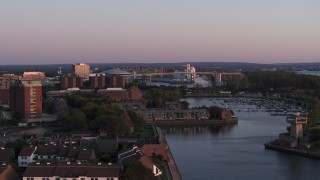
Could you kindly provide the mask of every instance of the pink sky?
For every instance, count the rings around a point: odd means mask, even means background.
[[[265,63],[288,62],[320,62],[320,13],[318,9],[320,2],[315,0],[300,1],[296,0],[271,0],[267,1],[247,0],[240,1],[230,0],[221,2],[205,0],[194,1],[188,0],[178,2],[169,0],[157,1],[142,0],[138,1],[88,1],[78,0],[46,2],[39,0],[18,3],[10,0],[0,1],[0,64],[42,64],[82,62],[95,63],[136,62],[174,62],[197,61],[229,61]]]

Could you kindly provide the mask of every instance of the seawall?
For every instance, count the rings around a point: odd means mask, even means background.
[[[170,171],[171,178],[174,180],[182,180],[182,178],[175,161],[170,149],[170,148],[161,130],[161,128],[157,127],[156,128],[156,129],[158,133],[159,137],[161,141],[165,146],[167,150],[169,158],[169,162],[167,164]]]
[[[287,148],[271,144],[273,143],[271,141],[270,143],[266,143],[265,146],[266,149],[276,150],[278,151],[292,154],[306,157],[316,159],[320,159],[320,154],[316,154],[312,153],[302,150],[295,149],[291,148]]]
[[[238,123],[238,119],[233,119],[231,120],[198,120],[194,121],[190,120],[182,120],[176,121],[178,120],[164,121],[151,121],[145,123],[149,125],[163,126],[180,125],[213,125],[230,124],[234,124]]]

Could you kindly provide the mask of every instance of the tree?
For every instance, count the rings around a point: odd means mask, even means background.
[[[101,115],[97,116],[94,120],[90,122],[89,127],[90,129],[94,130],[98,130],[100,127],[101,126],[106,124],[106,121],[108,117],[107,115]]]
[[[189,105],[188,101],[181,101],[180,104],[181,102],[182,109],[189,109]]]
[[[138,127],[136,126],[143,126],[145,123],[144,119],[139,116],[135,111],[131,110],[129,110],[128,113],[134,125],[134,126]]]
[[[26,143],[25,139],[19,138],[21,139],[18,139],[12,142],[8,142],[5,146],[7,148],[13,148],[15,152],[15,156],[18,157],[19,154],[23,148],[27,143]]]
[[[123,175],[121,179],[126,180],[155,180],[157,179],[153,174],[151,170],[144,166],[141,162],[137,161],[138,162],[133,162],[128,165],[125,167]]]
[[[221,111],[221,107],[216,106],[212,106],[208,108],[208,110],[210,114],[210,119],[218,119],[220,117]]]
[[[312,110],[312,112],[310,114],[308,118],[308,123],[309,125],[313,125],[313,122],[319,119],[320,119],[320,101],[318,101],[313,105]]]
[[[85,104],[86,105],[82,107],[81,110],[81,111],[85,113],[87,119],[92,120],[95,118],[98,108],[96,104],[92,102],[89,102]]]

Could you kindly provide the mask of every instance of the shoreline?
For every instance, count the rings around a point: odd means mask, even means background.
[[[289,153],[287,154],[292,154],[305,157],[315,159],[320,159],[320,154],[316,154],[312,153],[302,150],[295,149],[291,148],[287,148],[271,144],[273,143],[271,142],[264,144],[265,145],[265,149],[275,150],[280,152]]]
[[[165,126],[178,125],[215,125],[232,124],[236,124],[238,123],[238,119],[233,119],[231,120],[204,120],[192,121],[188,120],[184,121],[160,121],[146,122],[146,125]]]
[[[169,173],[171,177],[172,180],[182,180],[181,174],[180,173],[173,156],[169,146],[164,136],[160,127],[156,127],[156,132],[157,130],[161,143],[163,143],[164,144],[167,150],[170,161],[168,163],[167,161],[168,170],[169,168]]]

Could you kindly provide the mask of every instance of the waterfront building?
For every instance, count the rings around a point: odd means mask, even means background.
[[[35,180],[49,179],[51,180],[62,179],[93,180],[99,179],[100,180],[104,179],[105,180],[118,180],[120,175],[120,169],[117,164],[105,163],[88,163],[74,162],[46,163],[42,163],[38,162],[36,163],[31,163],[26,169],[23,175],[23,180],[31,180],[31,178]]]
[[[20,118],[26,120],[30,118],[38,118],[42,116],[42,86],[40,81],[34,81],[19,80],[15,81],[10,84],[9,93],[9,101],[10,109],[15,112],[19,113]]]
[[[125,165],[129,164],[133,162],[137,161],[141,162],[144,166],[151,170],[154,176],[160,176],[162,173],[162,171],[148,158],[142,153],[141,149],[136,146],[132,146],[134,147],[125,150],[118,153],[118,162],[120,166],[121,170],[123,170]]]
[[[173,81],[176,82],[188,82],[190,83],[195,81],[196,74],[195,74],[196,72],[196,68],[190,65],[191,64],[186,64],[188,65],[185,65],[183,69],[176,70],[174,71],[176,74],[175,73]]]
[[[237,84],[241,83],[240,82],[245,76],[244,74],[237,72],[224,72],[220,73],[216,73],[215,78],[215,85],[218,86],[226,85],[228,82],[232,82]]]
[[[288,148],[306,147],[308,144],[308,139],[305,135],[304,137],[303,129],[303,125],[307,123],[307,117],[301,116],[300,113],[295,113],[297,114],[289,116],[286,118],[286,122],[292,125],[289,127],[287,127],[288,132],[279,134],[279,138],[274,142],[277,142],[277,146]]]
[[[192,121],[197,120],[195,121],[205,120],[209,120],[209,114],[207,110],[205,109],[184,109],[186,110],[176,109],[176,110],[157,108],[150,108],[146,109],[140,109],[135,111],[147,122],[164,121]]]
[[[286,119],[287,123],[290,123],[291,125],[289,130],[290,134],[290,137],[295,139],[302,138],[303,136],[303,125],[307,123],[307,117],[304,117],[299,114],[301,113],[296,113],[296,114],[292,116],[288,116]]]
[[[75,63],[77,64],[73,64],[72,67],[73,72],[75,76],[86,77],[88,77],[90,73],[90,66],[89,64],[81,63]]]
[[[39,80],[43,81],[45,78],[45,73],[43,72],[24,72],[23,75],[23,80]]]

